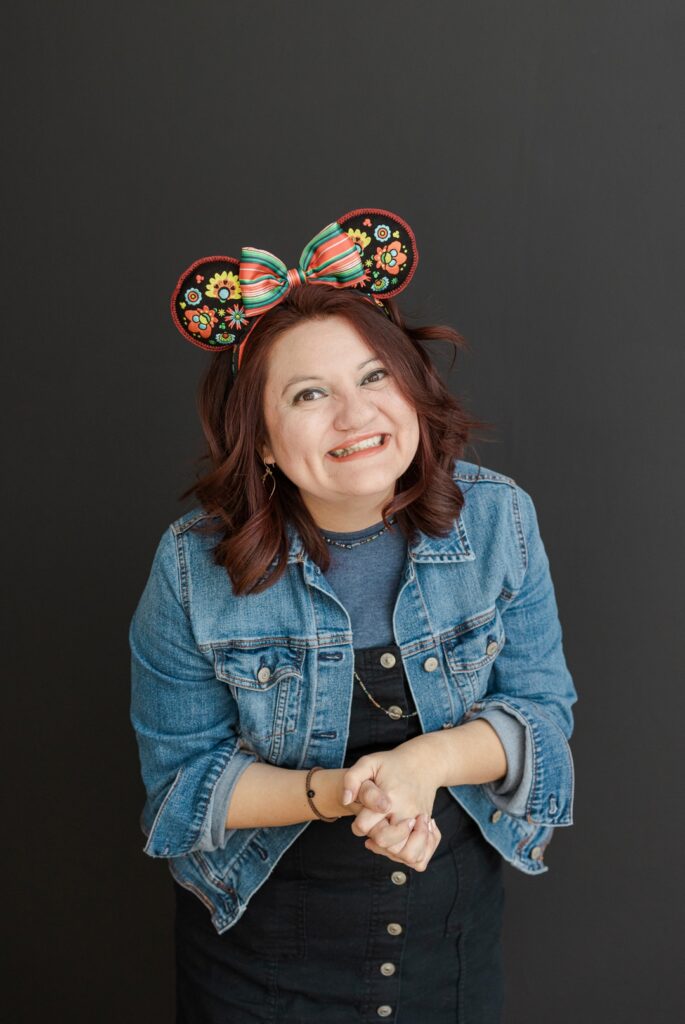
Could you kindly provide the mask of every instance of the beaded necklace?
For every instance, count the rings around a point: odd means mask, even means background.
[[[323,534],[324,540],[328,543],[335,546],[346,549],[351,549],[362,544],[368,543],[376,539],[386,532],[389,527],[385,525],[376,533],[365,537],[351,543],[348,543],[337,541]],[[391,517],[388,521],[388,525],[393,525],[396,521],[395,517]]]

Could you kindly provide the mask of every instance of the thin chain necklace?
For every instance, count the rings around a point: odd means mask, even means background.
[[[373,705],[384,713],[393,720],[412,717],[418,714],[418,711],[405,714],[398,713],[399,709],[396,705],[392,705],[390,709],[386,708],[379,704],[368,690],[355,670],[354,675],[357,680],[360,684],[363,690]]]
[[[335,546],[346,549],[351,549],[362,544],[368,543],[376,539],[388,530],[388,526],[384,525],[378,532],[367,537],[365,537],[351,543],[348,543],[337,541],[323,534],[324,540],[328,543]],[[388,525],[393,525],[396,521],[395,517],[391,517],[388,521]]]

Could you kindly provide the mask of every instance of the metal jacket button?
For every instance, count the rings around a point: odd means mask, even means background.
[[[271,677],[271,671],[268,667],[264,666],[258,670],[257,677],[260,682],[267,682]]]
[[[390,652],[386,652],[381,655],[380,660],[382,666],[388,669],[394,667],[396,663],[396,659],[394,655]]]
[[[397,885],[405,884],[407,880],[407,876],[405,872],[397,870],[399,871],[393,871],[390,877],[393,883]]]
[[[541,859],[542,855],[542,847],[536,846],[531,850],[530,855],[531,859],[536,860]]]
[[[395,973],[396,969],[396,965],[390,962],[384,962],[380,967],[380,972],[385,976],[391,976]]]
[[[501,819],[502,815],[502,811],[498,809],[491,816],[491,822],[496,823]]]
[[[387,924],[387,932],[391,935],[396,936],[401,934],[403,930],[401,924],[393,922]]]
[[[378,1007],[376,1012],[379,1017],[389,1017],[393,1011],[391,1006],[385,1004]]]
[[[486,649],[486,653],[489,657],[496,653],[498,646],[497,640],[491,640],[487,645]]]
[[[393,705],[388,708],[388,715],[391,719],[396,720],[400,719],[403,714],[402,708],[396,705]]]
[[[439,664],[437,658],[431,656],[426,659],[423,664],[424,669],[429,672],[432,672],[436,670]]]

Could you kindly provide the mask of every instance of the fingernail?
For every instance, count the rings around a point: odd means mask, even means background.
[[[429,828],[431,832],[435,831],[436,824],[434,818],[431,818],[429,822]]]
[[[342,805],[346,805],[350,803],[352,799],[352,793],[349,789],[345,789],[343,793],[342,800]]]
[[[416,822],[416,818],[412,818],[407,821],[407,824],[410,831],[413,829]]]

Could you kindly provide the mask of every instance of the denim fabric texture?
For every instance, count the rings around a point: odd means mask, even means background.
[[[233,788],[247,766],[257,760],[293,769],[343,766],[351,711],[354,657],[350,619],[319,567],[309,558],[296,531],[289,526],[288,568],[279,582],[258,594],[235,597],[226,571],[212,562],[213,539],[191,529],[207,514],[197,508],[178,519],[163,533],[129,629],[132,663],[130,716],[138,742],[142,776],[147,795],[140,821],[148,856],[167,858],[173,877],[205,903],[219,934],[235,924],[285,851],[310,822],[276,828],[226,829],[212,809],[218,799],[227,810]],[[532,498],[508,476],[459,460],[453,474],[465,497],[465,505],[447,537],[434,538],[420,532],[410,543],[393,613],[394,635],[424,733],[453,727],[496,709],[514,717],[524,727],[531,775],[527,798],[520,815],[501,810],[492,789],[484,785],[452,786],[448,791],[477,824],[483,836],[511,865],[529,875],[548,871],[542,857],[556,827],[572,825],[574,770],[570,747],[576,691],[565,660],[553,584]]]

